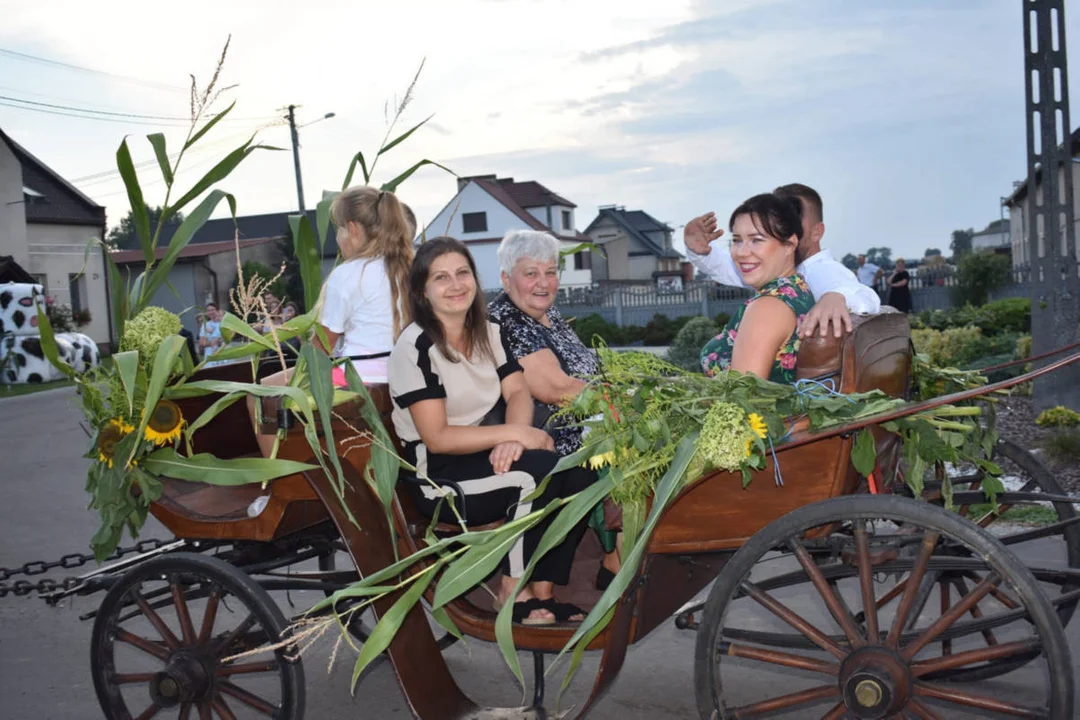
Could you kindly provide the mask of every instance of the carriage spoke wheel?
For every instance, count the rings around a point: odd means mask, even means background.
[[[242,571],[218,559],[191,553],[174,553],[145,561],[128,572],[110,589],[98,611],[93,628],[91,669],[98,698],[107,720],[146,720],[150,718],[211,719],[267,718],[299,720],[303,717],[305,676],[293,646],[246,655],[248,651],[279,642],[287,623],[269,594]]]
[[[709,594],[696,641],[695,686],[702,718],[951,718],[1021,717],[1060,720],[1072,718],[1073,678],[1068,646],[1053,606],[1023,563],[988,533],[955,514],[927,503],[895,496],[848,496],[816,503],[787,514],[758,532],[730,559]],[[943,673],[1021,657],[1024,666],[991,682],[942,682]],[[937,579],[947,573],[962,573],[965,583],[942,585]],[[826,561],[816,550],[831,543],[840,550]],[[942,553],[942,549],[965,548],[964,555]],[[994,632],[994,644],[985,641],[986,631]]]

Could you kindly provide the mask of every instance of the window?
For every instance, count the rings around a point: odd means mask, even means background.
[[[571,211],[567,210],[563,210],[561,214],[562,214],[562,228],[565,230],[572,230],[572,224]]]
[[[591,269],[591,253],[588,251],[581,251],[574,254],[574,270],[587,270]]]
[[[73,314],[78,313],[86,309],[85,294],[85,275],[81,274],[69,274],[70,305]]]
[[[33,274],[34,279],[35,283],[39,284],[43,287],[43,291],[47,296],[48,292],[48,288],[47,275],[42,273],[40,274]]]
[[[477,212],[473,213],[462,213],[463,233],[467,233],[484,232],[488,229],[486,217],[486,212]]]

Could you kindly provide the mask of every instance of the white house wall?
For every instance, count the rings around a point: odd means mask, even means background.
[[[87,243],[96,238],[100,241],[100,230],[91,226],[40,224],[25,225],[30,262],[24,268],[33,275],[44,276],[47,294],[53,297],[56,303],[72,306],[69,280],[71,275],[84,273],[85,303],[84,308],[90,311],[91,321],[88,325],[80,327],[78,331],[87,335],[95,342],[101,344],[109,344],[109,309],[104,264],[100,248],[94,248],[87,252]]]
[[[0,141],[0,254],[12,255],[17,263],[29,272],[29,261],[21,164],[4,141]]]
[[[456,198],[426,226],[426,237],[447,235],[466,242],[477,239],[501,238],[511,229],[526,229],[526,223],[474,182],[469,182]],[[462,214],[483,212],[487,213],[487,230],[475,233],[465,233],[463,227]]]

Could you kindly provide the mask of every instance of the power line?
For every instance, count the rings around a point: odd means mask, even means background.
[[[0,54],[22,61],[31,62],[108,77],[157,89],[188,93],[191,88],[166,84],[113,73],[41,57],[6,49],[0,48]]]
[[[118,112],[47,103],[0,95],[0,100],[34,106],[95,115],[125,118],[172,121],[190,124],[190,117],[150,115],[124,112]],[[235,118],[225,118],[225,120],[236,121],[263,121],[271,119],[271,116],[263,116],[259,117]]]
[[[0,106],[46,114],[91,120],[126,124],[149,125],[159,127],[184,127],[188,125],[174,122],[152,121],[133,119],[125,119],[83,114],[79,114],[52,109],[30,107],[0,100]]]

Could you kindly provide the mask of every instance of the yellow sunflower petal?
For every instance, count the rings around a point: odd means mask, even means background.
[[[751,429],[759,438],[763,439],[767,438],[768,430],[767,424],[762,416],[757,413],[751,413],[748,417],[749,424]]]
[[[145,439],[160,446],[172,442],[180,437],[184,421],[179,407],[174,402],[167,400],[160,400],[153,409],[144,432]]]

